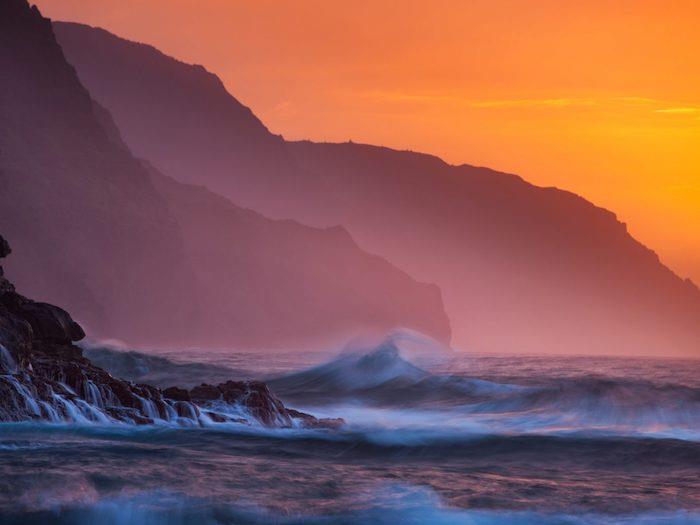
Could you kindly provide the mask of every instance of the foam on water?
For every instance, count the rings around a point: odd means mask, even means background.
[[[431,373],[406,359],[404,347],[406,341],[421,349],[410,353],[418,362],[431,346],[413,334],[396,333],[370,349],[356,343],[345,349],[338,357],[323,364],[269,379],[270,386],[289,406],[324,417],[342,417],[347,421],[349,431],[367,435],[374,440],[393,443],[444,441],[464,439],[487,435],[627,436],[700,440],[700,387],[657,383],[642,379],[617,379],[586,375],[564,378],[543,376],[522,384],[515,381],[503,382],[477,377]],[[34,395],[9,374],[2,378],[13,384],[28,410],[51,421],[67,420],[83,424],[106,424],[115,422],[105,411],[105,407],[114,403],[113,395],[90,382],[85,383],[80,403],[62,393],[55,393],[53,407],[36,400]],[[152,400],[140,398],[141,412],[159,425],[191,426],[212,424],[210,420],[191,404],[172,401],[165,402],[162,415]],[[184,363],[175,365],[164,358],[151,359],[136,357],[131,352],[126,361],[148,362],[150,373],[159,374],[158,366],[181,369]],[[235,419],[251,420],[243,406],[222,404],[215,409]],[[444,360],[446,354],[441,349],[434,360]],[[111,360],[125,366],[116,355],[109,354]],[[203,369],[216,367],[208,363]]]
[[[269,384],[289,403],[295,403],[324,417],[343,417],[352,428],[390,440],[405,442],[409,435],[421,439],[454,439],[459,436],[536,434],[585,436],[591,435],[633,436],[700,440],[700,388],[684,385],[676,385],[641,379],[613,379],[596,376],[583,376],[571,378],[542,377],[524,384],[504,383],[474,377],[434,374],[420,368],[405,359],[395,340],[388,339],[375,348],[343,355],[325,364],[271,379]]]
[[[12,374],[16,373],[17,369],[17,365],[13,357],[7,348],[0,343],[0,370],[7,374]]]

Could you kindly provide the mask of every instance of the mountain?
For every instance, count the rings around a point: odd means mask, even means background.
[[[271,133],[251,110],[229,95],[220,79],[200,66],[187,66],[166,56],[151,46],[133,44],[102,30],[76,24],[56,22],[53,29],[83,82],[99,100],[109,100],[110,111],[135,157],[149,159],[163,172],[183,182],[203,185],[202,174],[206,174],[206,186],[215,191],[227,189],[226,197],[235,192],[236,202],[252,208],[274,210],[273,218],[287,218],[292,215],[276,212],[285,205],[288,194],[296,191],[301,174],[290,169],[291,157],[282,138]],[[230,173],[250,173],[252,178],[242,177],[233,182]],[[109,59],[108,63],[100,62],[103,57]]]
[[[0,225],[18,253],[7,264],[20,290],[44,300],[66,305],[95,338],[117,338],[134,344],[262,347],[299,345],[343,337],[363,331],[386,331],[401,325],[423,330],[444,341],[449,340],[449,326],[437,286],[418,283],[381,258],[362,251],[342,227],[316,229],[290,221],[274,221],[242,208],[202,188],[178,183],[133,155],[124,143],[110,113],[92,99],[56,41],[50,22],[24,0],[3,0],[0,9]]]
[[[357,144],[288,143],[266,131],[262,123],[226,91],[221,81],[201,67],[179,62],[148,45],[127,41],[98,28],[60,22],[54,26],[70,62],[97,99],[112,111],[128,145],[153,164],[179,180],[203,184],[239,203],[278,218],[293,218],[318,227],[343,224],[362,247],[389,259],[420,279],[441,286],[457,345],[477,350],[505,351],[697,355],[700,350],[700,291],[688,280],[683,280],[664,266],[653,252],[632,238],[616,215],[566,191],[535,186],[514,175],[466,165],[452,166],[430,155]],[[196,169],[206,161],[208,170]]]
[[[33,296],[68,306],[85,324],[99,334],[146,340],[150,333],[168,330],[173,336],[184,335],[189,320],[196,316],[196,300],[184,301],[187,283],[194,280],[194,274],[186,259],[179,229],[164,200],[158,195],[141,163],[121,146],[112,142],[96,117],[98,110],[55,41],[50,22],[23,0],[4,0],[0,5],[0,187],[0,225],[19,255],[8,264],[18,286]],[[165,304],[170,320],[160,317]]]
[[[207,343],[225,347],[229,340],[245,346],[267,345],[280,346],[329,343],[361,333],[384,333],[392,327],[407,325],[425,333],[433,334],[443,342],[450,340],[450,326],[442,305],[441,292],[437,286],[420,284],[382,258],[362,251],[344,228],[336,226],[323,229],[311,228],[290,220],[272,220],[250,210],[241,208],[201,186],[183,185],[151,168],[152,182],[169,204],[180,227],[186,249],[197,276],[197,286],[205,315],[204,330],[212,335]]]
[[[535,186],[516,176],[470,166],[451,166],[433,156],[354,144],[316,144],[304,142],[289,144],[289,149],[311,178],[325,183],[329,197],[320,215],[298,215],[299,219],[316,225],[329,218],[346,225],[363,247],[383,254],[419,278],[429,277],[441,286],[457,340],[479,349],[618,354],[697,355],[700,351],[700,292],[689,280],[682,280],[660,262],[656,254],[635,240],[615,215],[570,192]],[[377,226],[363,219],[387,207],[389,201],[393,208]],[[412,244],[400,236],[409,224]],[[342,181],[346,183],[347,193],[336,192]]]

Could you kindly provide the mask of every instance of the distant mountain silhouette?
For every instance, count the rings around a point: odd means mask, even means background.
[[[184,64],[146,45],[129,42],[100,29],[69,23],[56,23],[56,32],[70,61],[98,101],[110,109],[130,148],[178,180],[200,183],[242,205],[279,218],[293,218],[314,226],[344,225],[363,248],[382,255],[420,280],[437,283],[442,288],[457,345],[481,351],[505,351],[698,355],[700,351],[700,290],[665,267],[654,253],[632,238],[615,215],[569,192],[531,185],[517,176],[466,165],[452,166],[433,156],[359,144],[288,143],[268,132],[252,113],[226,92],[220,80],[201,67]]]
[[[301,175],[289,169],[292,159],[282,138],[272,134],[254,114],[229,94],[220,79],[200,66],[188,66],[167,57],[151,46],[133,44],[101,30],[78,25],[55,22],[56,35],[71,57],[84,84],[91,85],[101,93],[98,97],[110,101],[110,111],[135,157],[152,160],[159,170],[183,182],[207,185],[211,190],[232,189],[231,173],[250,173],[252,178],[242,177],[235,183],[236,202],[260,210],[274,197],[277,201],[274,206],[267,206],[275,218],[290,218],[290,213],[277,213],[279,207],[284,205],[287,193],[296,191]],[[109,63],[100,63],[101,57],[109,57]],[[79,49],[86,43],[93,49]]]
[[[450,341],[450,329],[438,286],[420,284],[385,260],[362,251],[342,226],[320,229],[304,226],[294,221],[269,219],[256,212],[242,208],[200,186],[183,185],[151,168],[152,179],[158,192],[164,196],[180,226],[185,248],[196,274],[197,292],[201,298],[202,324],[211,342],[224,347],[230,340],[250,347],[261,344],[287,347],[291,345],[330,343],[363,332],[382,333],[391,327],[408,325],[446,341]]]
[[[449,327],[437,286],[418,283],[383,259],[360,250],[343,228],[317,229],[290,221],[274,221],[236,206],[211,192],[174,181],[132,155],[106,109],[94,102],[57,44],[50,22],[24,0],[2,0],[0,7],[0,226],[18,254],[6,263],[20,291],[67,306],[93,337],[112,337],[138,344],[260,346],[301,344],[322,339],[346,337],[350,333],[391,329],[407,325],[449,341]]]

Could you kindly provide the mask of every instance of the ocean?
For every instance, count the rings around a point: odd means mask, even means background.
[[[63,524],[315,524],[700,524],[700,360],[589,357],[479,355],[438,349],[405,335],[400,342],[366,348],[357,346],[331,353],[198,351],[155,351],[148,353],[106,347],[86,346],[86,356],[116,375],[165,387],[244,378],[264,379],[288,406],[320,416],[345,418],[346,424],[340,431],[320,429],[275,429],[231,423],[195,429],[168,425],[10,423],[0,424],[0,524]]]

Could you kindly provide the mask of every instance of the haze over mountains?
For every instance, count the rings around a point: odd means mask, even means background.
[[[94,97],[112,113],[128,147],[158,169],[183,182],[202,184],[235,202],[276,218],[292,218],[318,228],[343,224],[363,248],[382,255],[421,281],[437,283],[441,287],[457,345],[475,350],[502,351],[699,355],[700,347],[700,290],[665,267],[653,252],[633,239],[613,214],[563,190],[535,187],[516,176],[470,166],[452,166],[428,155],[357,144],[289,143],[270,133],[254,115],[227,92],[219,79],[199,66],[188,65],[160,53],[152,47],[123,40],[102,30],[76,24],[56,23],[56,32],[67,56]]]
[[[131,154],[107,110],[95,103],[64,56],[48,20],[24,0],[2,0],[0,8],[0,226],[18,255],[6,264],[20,292],[67,306],[93,337],[118,338],[134,344],[248,347],[292,346],[347,337],[359,331],[386,331],[402,325],[426,332],[448,342],[450,330],[437,286],[419,283],[383,259],[361,250],[343,228],[316,229],[293,221],[275,221],[239,207],[205,189],[181,184]]]

